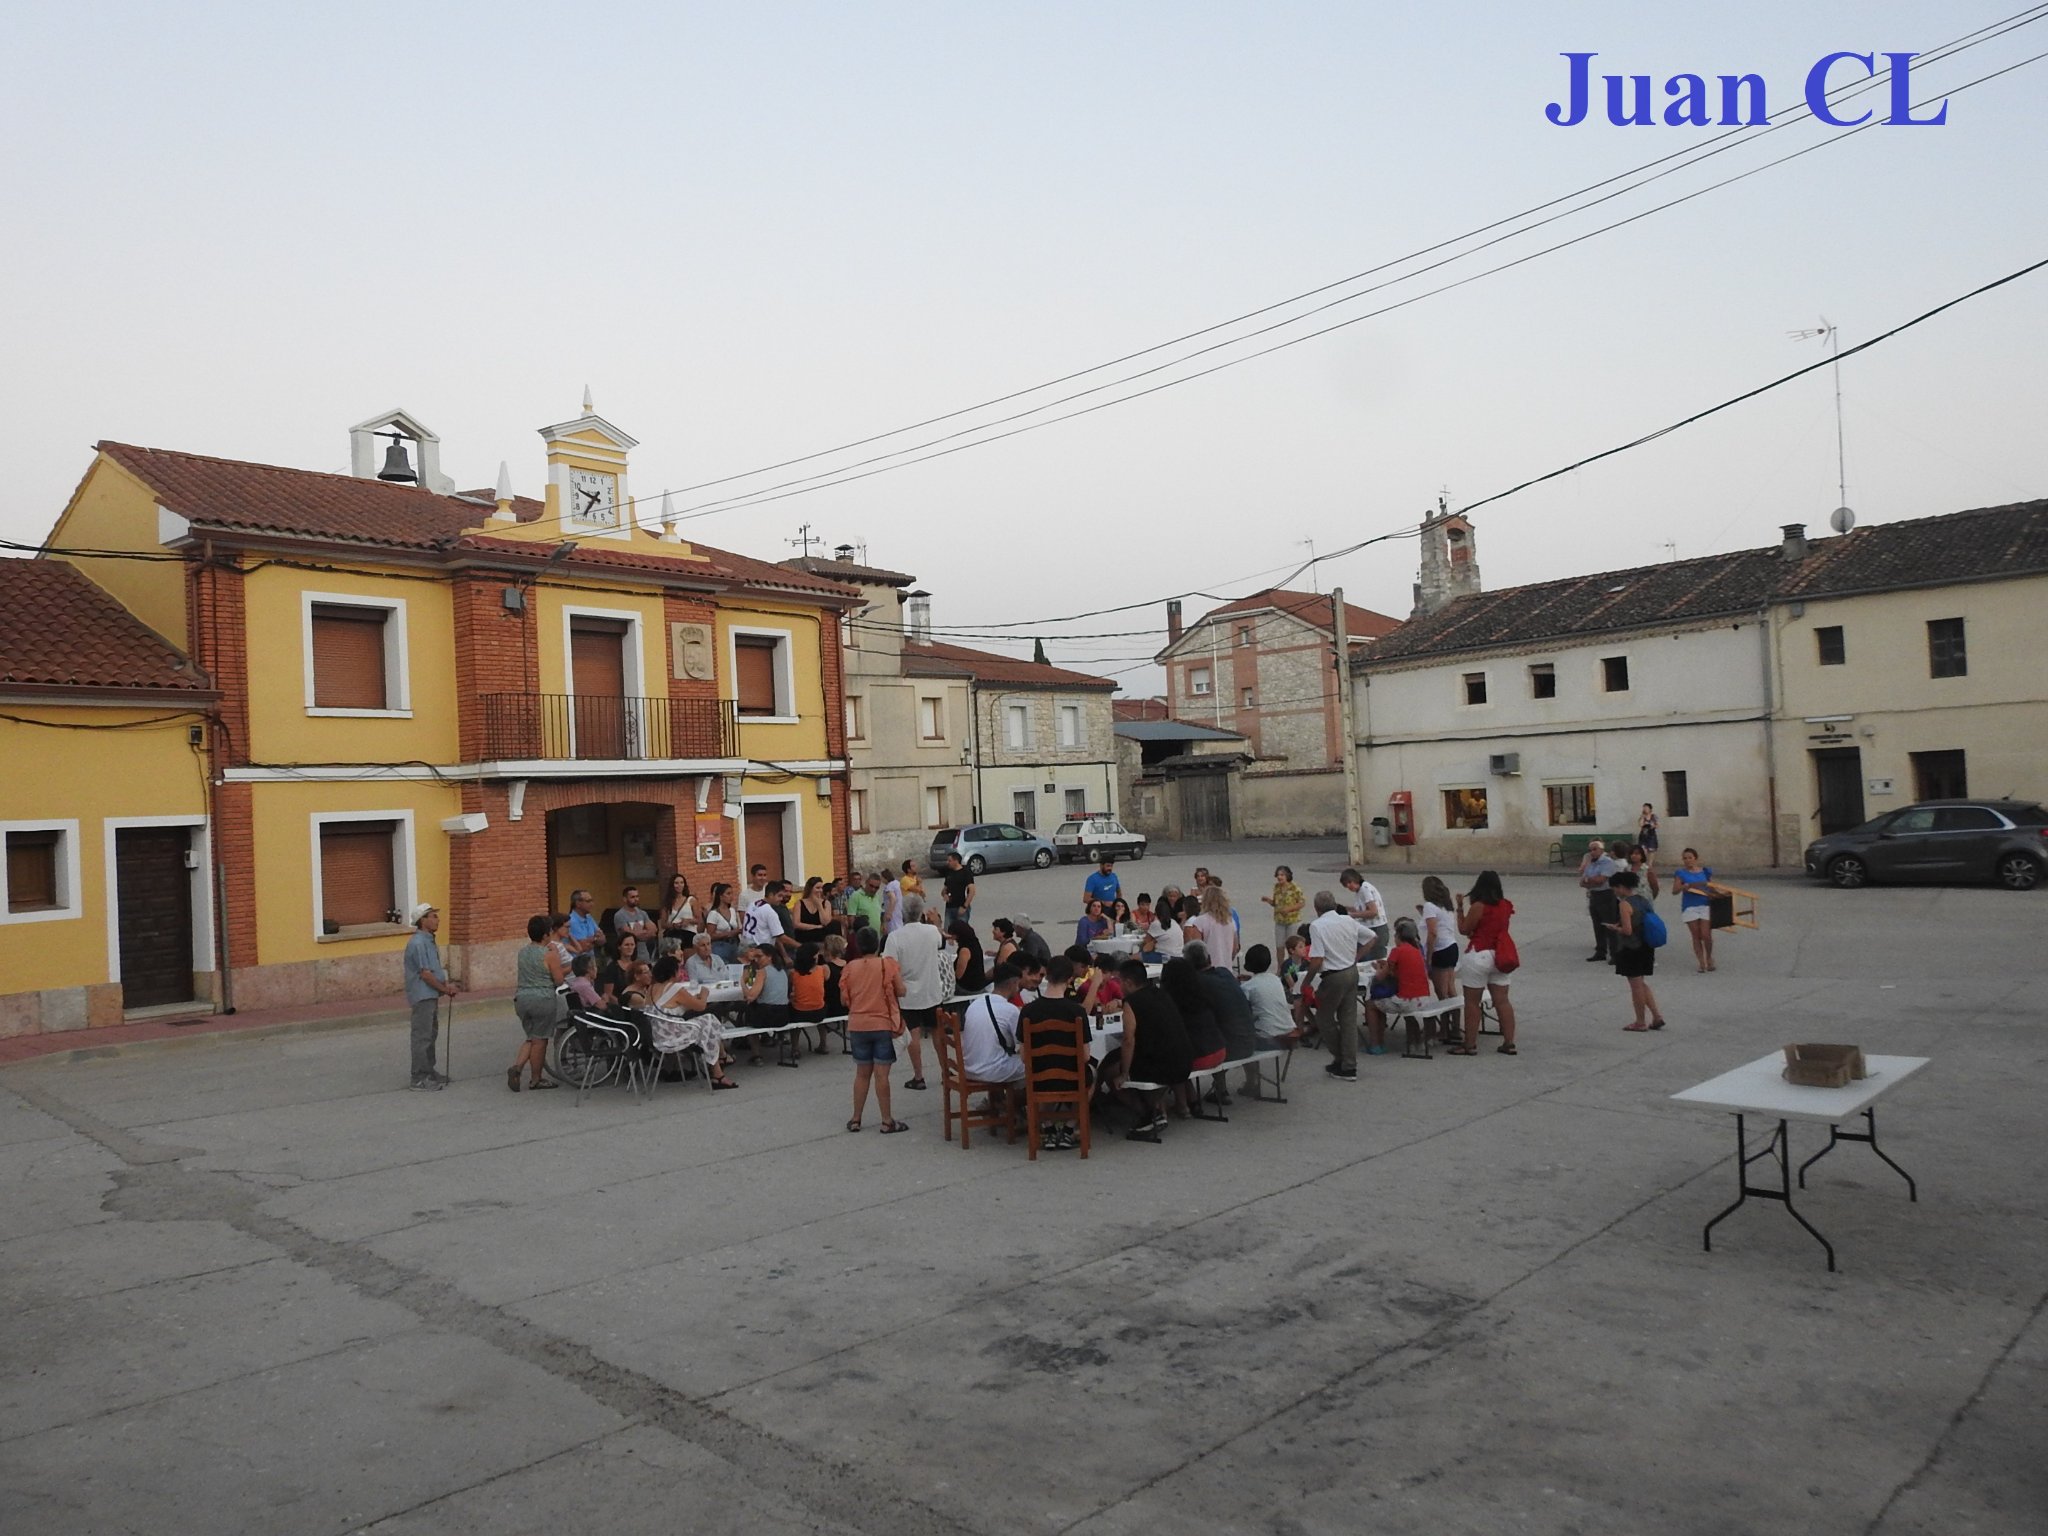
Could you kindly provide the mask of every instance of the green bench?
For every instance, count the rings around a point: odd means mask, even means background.
[[[1618,841],[1633,841],[1634,831],[1619,833],[1592,832],[1564,834],[1550,846],[1549,861],[1555,864],[1576,863],[1584,857],[1592,841],[1599,840],[1610,848]]]

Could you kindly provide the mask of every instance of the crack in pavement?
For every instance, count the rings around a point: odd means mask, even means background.
[[[412,1314],[423,1327],[470,1338],[574,1388],[626,1421],[650,1426],[736,1467],[773,1462],[779,1495],[826,1522],[908,1536],[963,1536],[972,1529],[896,1490],[856,1465],[833,1462],[686,1396],[647,1375],[606,1362],[589,1349],[467,1297],[456,1286],[355,1247],[320,1237],[258,1208],[273,1192],[252,1186],[231,1174],[177,1167],[181,1150],[152,1147],[38,1087],[29,1093],[13,1083],[10,1088],[121,1159],[103,1208],[119,1218],[137,1221],[214,1221],[274,1246],[282,1255],[368,1298],[390,1302]]]

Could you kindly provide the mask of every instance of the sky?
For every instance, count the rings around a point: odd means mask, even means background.
[[[586,385],[604,416],[635,437],[634,494],[722,479],[1005,396],[1362,272],[1710,139],[1716,128],[1549,124],[1570,51],[1596,51],[1595,72],[1765,76],[1773,109],[1796,106],[1808,67],[1831,51],[1924,52],[2024,10],[2045,18],[1915,73],[1920,96],[2048,51],[2048,7],[1989,3],[1469,4],[499,4],[12,6],[0,198],[9,215],[0,308],[0,405],[28,453],[0,499],[0,538],[44,538],[102,439],[342,471],[349,424],[400,405],[437,431],[458,484],[542,489],[542,426],[576,416]],[[920,579],[939,630],[1004,629],[1019,653],[1042,628],[1052,657],[1150,692],[1169,594],[1239,595],[1285,575],[1309,556],[1414,525],[1442,494],[1457,508],[1818,361],[1821,342],[1787,335],[1828,317],[1848,346],[2048,254],[2048,59],[1953,96],[1944,127],[1784,128],[1593,209],[1445,265],[1271,334],[1148,378],[1153,383],[1436,287],[1809,146],[1813,153],[1524,264],[1132,403],[842,485],[691,519],[690,537],[762,558],[787,558],[802,530]],[[1784,521],[1821,529],[1838,501],[1834,396],[1825,370],[1670,437],[1476,511],[1477,549],[1489,588],[1773,542]],[[1842,365],[1848,502],[1866,524],[2048,495],[2040,377],[2047,270],[1954,310]],[[1395,616],[1408,612],[1416,546],[1396,539],[1298,577]],[[1045,393],[861,450],[683,495],[689,508],[1044,403]],[[1049,392],[1092,387],[1235,330]],[[1142,601],[1131,613],[1044,623]]]

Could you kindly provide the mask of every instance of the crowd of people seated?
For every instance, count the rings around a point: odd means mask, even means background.
[[[1434,1022],[1428,1004],[1464,989],[1463,1027],[1450,1053],[1476,1054],[1481,997],[1491,995],[1506,1055],[1517,1051],[1508,977],[1516,964],[1507,928],[1514,909],[1491,871],[1455,899],[1439,877],[1426,878],[1414,916],[1392,917],[1381,894],[1354,868],[1311,898],[1283,864],[1262,903],[1272,908],[1272,943],[1246,935],[1244,917],[1206,867],[1189,882],[1127,897],[1110,858],[1086,878],[1072,943],[1056,953],[1028,914],[995,918],[984,936],[973,920],[977,883],[953,854],[933,901],[911,863],[841,879],[809,878],[798,888],[755,864],[745,891],[715,882],[701,902],[679,871],[650,907],[632,884],[600,915],[588,890],[574,891],[568,913],[533,917],[518,963],[517,1008],[526,1037],[507,1086],[547,1088],[546,1045],[567,1007],[634,1020],[649,1051],[658,1027],[671,1054],[699,1058],[715,1089],[735,1089],[725,1023],[739,1022],[753,1064],[765,1034],[787,1039],[779,1064],[827,1051],[829,1027],[842,1028],[856,1067],[850,1131],[860,1131],[872,1096],[885,1134],[900,1133],[889,1082],[900,1042],[910,1058],[905,1091],[926,1090],[926,1057],[942,1005],[959,1015],[964,1072],[1001,1099],[1020,1088],[1033,1057],[1034,1026],[1078,1020],[1107,1047],[1095,1069],[1096,1091],[1120,1099],[1137,1119],[1131,1134],[1151,1138],[1174,1117],[1195,1112],[1191,1077],[1210,1076],[1209,1099],[1227,1105],[1231,1087],[1217,1068],[1243,1062],[1242,1092],[1262,1091],[1261,1055],[1308,1042],[1326,1048],[1331,1079],[1356,1081],[1358,1053],[1384,1055],[1387,1028],[1405,1017],[1411,1043]],[[1056,1119],[1041,1130],[1046,1149],[1073,1145],[1072,1121]]]

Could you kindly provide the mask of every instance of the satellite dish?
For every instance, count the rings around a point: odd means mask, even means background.
[[[1837,534],[1845,534],[1851,530],[1855,524],[1855,515],[1851,508],[1845,505],[1837,507],[1830,515],[1830,525]]]

